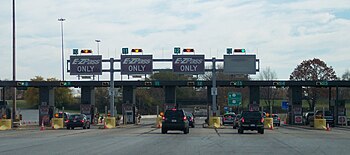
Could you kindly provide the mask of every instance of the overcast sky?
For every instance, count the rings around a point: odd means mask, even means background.
[[[60,24],[57,19],[61,17],[67,19],[64,23],[64,42],[65,59],[68,60],[73,48],[89,48],[97,52],[95,39],[100,39],[100,53],[105,58],[120,57],[122,47],[137,48],[142,48],[145,54],[152,54],[154,58],[171,58],[174,46],[187,47],[192,47],[196,50],[196,54],[205,54],[206,58],[216,57],[222,59],[227,47],[238,48],[245,48],[248,53],[257,54],[262,69],[269,67],[277,73],[278,79],[287,79],[296,66],[304,60],[319,58],[335,69],[337,76],[341,76],[350,66],[350,0],[344,0],[269,0],[167,0],[27,0],[16,0],[17,80],[28,80],[36,75],[61,79],[61,39]],[[0,79],[12,79],[12,0],[0,0]],[[66,73],[66,80],[74,80],[77,78]],[[107,80],[110,75],[105,72],[101,78]],[[171,68],[170,64],[163,68]]]

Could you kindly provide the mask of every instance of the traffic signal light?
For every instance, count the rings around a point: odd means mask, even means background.
[[[143,50],[141,49],[132,49],[131,52],[136,53],[143,52]]]
[[[122,54],[128,54],[128,48],[122,48]]]
[[[187,82],[187,85],[190,86],[194,86],[196,84],[193,82]]]
[[[109,82],[102,82],[102,86],[109,86]]]
[[[145,82],[145,86],[151,86],[152,84],[152,82]]]
[[[174,53],[176,54],[180,54],[180,50],[181,52],[180,47],[174,47]]]
[[[83,54],[87,54],[92,53],[92,50],[88,49],[85,49],[81,50],[82,55]]]
[[[71,82],[60,82],[60,86],[70,86],[71,84]]]
[[[237,53],[245,53],[246,52],[245,49],[234,49],[234,52]]]
[[[28,86],[28,82],[17,82],[17,86]]]
[[[194,49],[183,49],[183,52],[194,52]]]

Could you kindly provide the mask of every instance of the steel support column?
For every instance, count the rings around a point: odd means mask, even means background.
[[[258,86],[252,86],[250,87],[249,88],[250,92],[249,99],[249,104],[248,106],[249,110],[259,111],[260,101],[260,87]]]

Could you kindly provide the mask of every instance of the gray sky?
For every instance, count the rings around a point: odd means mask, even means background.
[[[104,58],[115,57],[119,59],[122,47],[137,48],[142,48],[145,54],[152,54],[154,58],[171,58],[174,46],[187,47],[193,47],[197,54],[205,54],[206,58],[216,57],[222,59],[227,47],[238,48],[245,48],[248,53],[255,53],[260,60],[262,70],[269,66],[276,72],[279,79],[287,79],[296,66],[304,60],[319,58],[335,69],[337,76],[341,76],[350,65],[350,0],[295,0],[245,0],[138,0],[105,0],[101,1],[91,0],[17,0],[16,4],[17,58],[17,80],[28,80],[36,75],[61,79],[61,38],[59,18],[65,18],[64,27],[65,59],[69,59],[73,48],[89,48],[97,52],[95,39],[100,39],[100,53]],[[12,79],[12,0],[0,0],[0,79]],[[66,80],[74,80],[77,78],[66,73]],[[108,73],[104,73],[101,79],[109,79]],[[170,64],[163,68],[171,68]]]

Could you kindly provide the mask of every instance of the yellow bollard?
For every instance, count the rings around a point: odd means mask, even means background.
[[[221,117],[209,117],[209,127],[220,128],[221,121]]]
[[[0,119],[0,130],[8,130],[12,128],[12,120],[10,119]]]
[[[158,128],[162,128],[162,117],[160,116],[159,115],[156,119],[156,127]]]
[[[117,127],[116,126],[116,118],[114,117],[107,117],[105,120],[105,128],[109,129]]]
[[[52,127],[53,129],[57,129],[64,128],[63,119],[64,118],[52,118],[51,122],[52,120]]]
[[[274,128],[273,125],[273,118],[264,118],[264,128],[269,129],[273,129]]]
[[[317,129],[322,129],[327,130],[326,121],[326,119],[315,119],[314,122],[314,128]]]

